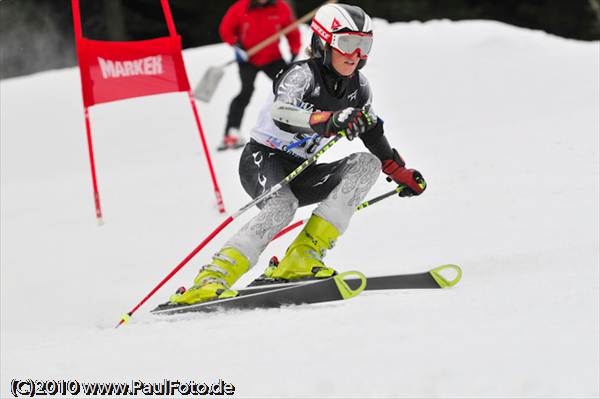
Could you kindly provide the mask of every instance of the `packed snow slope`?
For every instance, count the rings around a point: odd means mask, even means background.
[[[577,42],[497,23],[480,21],[391,24],[378,19],[375,25],[375,46],[364,72],[373,84],[375,109],[385,120],[386,135],[411,167],[421,170],[430,185],[422,197],[407,199],[393,197],[356,214],[348,231],[328,255],[327,263],[341,270],[359,270],[369,275],[419,272],[446,263],[461,264],[465,277],[453,290],[367,292],[347,302],[266,310],[161,318],[148,313],[181,285],[189,286],[199,267],[257,211],[253,208],[226,229],[138,311],[128,325],[114,329],[122,314],[130,310],[226,217],[217,211],[206,163],[187,96],[181,92],[96,106],[90,110],[105,226],[96,226],[78,70],[74,68],[1,81],[1,397],[8,397],[11,379],[72,379],[103,382],[160,381],[164,378],[212,382],[220,378],[235,385],[238,397],[597,397],[599,393],[599,58],[599,42]],[[210,148],[214,149],[221,137],[229,102],[239,89],[236,66],[229,67],[212,103],[197,103]],[[237,178],[239,152],[212,153],[228,213],[234,212],[249,201]],[[224,44],[185,51],[184,57],[193,86],[208,67],[225,62],[233,55]],[[262,75],[242,126],[247,135],[271,85]],[[240,287],[259,275],[273,253],[281,256],[294,234],[289,234],[268,247],[259,264],[240,281]],[[326,154],[323,163],[363,149],[361,141],[342,141]],[[369,198],[393,188],[382,176]],[[312,209],[303,207],[296,216],[306,218]]]

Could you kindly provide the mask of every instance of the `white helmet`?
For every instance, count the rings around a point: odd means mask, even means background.
[[[361,59],[358,65],[359,69],[363,67],[366,63],[367,58],[372,46],[372,22],[370,17],[360,7],[343,4],[328,4],[321,7],[317,12],[311,24],[313,35],[311,41],[311,46],[313,53],[316,58],[323,58],[323,63],[331,69],[331,48],[347,55],[358,52]]]

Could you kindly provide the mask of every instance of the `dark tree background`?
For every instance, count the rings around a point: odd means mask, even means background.
[[[346,1],[360,6],[373,16],[393,21],[402,21],[440,19],[492,19],[523,27],[542,30],[560,36],[581,40],[600,40],[600,0],[353,0]],[[76,65],[70,0],[0,0],[0,78],[19,76],[50,69]],[[168,35],[159,0],[80,0],[84,35],[90,39],[111,40],[139,40]],[[222,16],[234,0],[169,0],[175,22],[185,48],[219,42],[218,25]],[[299,17],[322,4],[324,0],[289,0]]]

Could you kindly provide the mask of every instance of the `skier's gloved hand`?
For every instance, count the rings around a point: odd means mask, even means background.
[[[399,196],[403,197],[419,195],[426,189],[427,185],[421,173],[413,169],[406,169],[404,160],[402,158],[394,148],[393,151],[393,158],[388,160],[383,161],[382,168],[383,172],[388,175],[387,180],[391,182],[392,180],[400,185],[405,186],[405,188],[399,192]]]
[[[237,44],[233,46],[233,47],[235,54],[235,58],[237,63],[239,64],[244,63],[248,61],[248,56],[247,54],[239,44]]]
[[[342,110],[334,112],[329,111],[312,113],[309,122],[312,129],[320,135],[324,137],[331,137],[337,134],[342,134],[350,140],[364,133],[374,127],[377,121],[366,110],[357,108],[348,107]]]

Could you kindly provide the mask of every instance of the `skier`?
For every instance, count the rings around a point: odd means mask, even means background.
[[[219,30],[222,40],[233,46],[239,69],[239,74],[241,82],[241,91],[231,102],[227,118],[223,140],[217,149],[221,150],[244,147],[244,141],[240,134],[239,130],[245,109],[249,103],[254,90],[254,82],[259,71],[263,71],[270,79],[274,79],[278,72],[287,67],[287,63],[283,60],[277,40],[249,58],[244,49],[249,49],[295,21],[294,15],[288,4],[281,0],[238,0],[227,11],[220,25]],[[299,29],[294,29],[286,35],[292,56],[292,61],[296,58],[300,50],[301,42]]]
[[[171,303],[188,304],[237,295],[231,287],[239,277],[257,263],[260,255],[276,233],[290,223],[298,206],[318,204],[304,228],[288,248],[280,264],[268,266],[263,275],[276,281],[291,281],[310,278],[326,278],[336,274],[335,270],[322,263],[325,252],[332,249],[339,236],[346,230],[357,205],[362,202],[382,170],[392,180],[405,187],[400,196],[420,195],[427,186],[419,171],[406,168],[404,161],[384,136],[383,121],[376,116],[371,105],[371,90],[367,79],[358,71],[366,64],[373,41],[371,19],[360,7],[342,4],[327,4],[319,9],[310,25],[313,31],[308,60],[295,62],[274,81],[274,95],[260,113],[257,126],[253,129],[250,142],[246,145],[241,157],[239,169],[242,186],[254,199],[278,183],[299,165],[322,147],[341,130],[348,139],[360,138],[369,152],[356,153],[332,163],[313,164],[268,199],[259,204],[260,212],[229,239],[208,265],[203,266],[190,289],[172,296]],[[291,148],[293,143],[307,138],[304,145]]]

